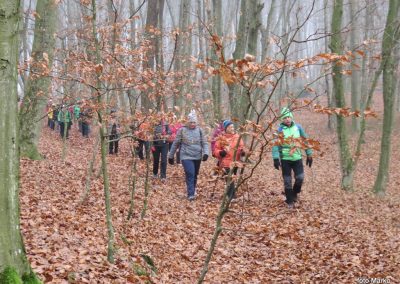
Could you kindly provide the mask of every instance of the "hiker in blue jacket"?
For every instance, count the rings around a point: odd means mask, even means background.
[[[178,132],[170,150],[168,158],[169,164],[174,164],[174,155],[176,150],[180,147],[180,157],[182,165],[184,169],[189,202],[195,199],[197,177],[199,172],[201,161],[207,161],[209,154],[209,146],[205,135],[202,129],[197,124],[198,122],[196,113],[193,109],[188,116],[188,121],[187,125],[181,128]]]

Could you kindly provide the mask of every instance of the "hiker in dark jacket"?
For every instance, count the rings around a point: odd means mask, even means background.
[[[82,111],[80,114],[79,118],[81,126],[81,132],[83,137],[88,138],[89,138],[90,128],[90,122],[92,117],[92,113],[90,109],[87,109],[85,108],[80,110]]]
[[[168,124],[163,118],[158,125],[154,129],[154,137],[152,150],[153,154],[153,177],[157,179],[160,165],[160,161],[161,165],[160,177],[162,181],[166,180],[167,161],[168,151],[168,138],[171,134]],[[161,157],[161,161],[160,160]]]
[[[297,202],[299,192],[300,193],[304,178],[304,171],[301,151],[299,148],[295,148],[295,144],[284,144],[282,145],[274,146],[272,149],[272,155],[275,169],[279,170],[281,166],[284,183],[284,187],[286,198],[286,202],[289,208],[294,208],[294,203]],[[283,108],[281,112],[281,118],[282,122],[278,129],[277,134],[283,134],[284,139],[294,138],[295,139],[302,137],[307,139],[307,135],[301,125],[297,124],[293,121],[293,115],[289,108]],[[306,165],[311,167],[313,162],[311,149],[306,149],[305,151],[307,156]],[[294,184],[292,186],[292,171],[294,172],[295,180]]]
[[[178,147],[180,147],[180,157],[183,168],[184,167],[187,190],[188,198],[191,201],[195,199],[197,179],[200,167],[201,161],[207,161],[209,154],[209,146],[205,135],[202,130],[197,124],[197,117],[195,112],[193,109],[188,116],[188,124],[179,130],[169,153],[168,160],[169,164],[174,164],[174,154]]]
[[[118,154],[119,140],[119,126],[116,118],[111,118],[111,124],[110,122],[108,129],[109,141],[109,154],[113,154],[117,155]]]

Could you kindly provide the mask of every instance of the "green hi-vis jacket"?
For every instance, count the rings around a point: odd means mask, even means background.
[[[272,151],[272,155],[273,159],[278,159],[294,161],[300,160],[302,157],[301,153],[301,149],[297,148],[296,150],[291,153],[292,150],[295,146],[291,144],[283,144],[285,145],[273,146]],[[284,125],[286,124],[281,123],[278,129],[278,134],[283,133],[285,140],[291,137],[296,138],[302,137],[306,138],[308,137],[301,125],[292,122],[290,126]],[[312,155],[312,151],[310,148],[305,150],[307,156]]]

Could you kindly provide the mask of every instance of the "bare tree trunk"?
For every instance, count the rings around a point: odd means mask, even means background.
[[[90,193],[91,187],[91,180],[93,175],[94,165],[96,158],[97,152],[98,154],[98,149],[100,142],[99,136],[97,136],[93,146],[92,154],[91,158],[88,163],[88,167],[86,175],[85,189],[84,194],[83,194],[81,199],[80,200],[80,204],[84,204],[86,201]]]
[[[399,36],[400,21],[399,12],[400,2],[396,0],[390,0],[385,30],[382,41],[383,84],[383,90],[384,112],[381,145],[381,152],[378,173],[374,186],[374,192],[379,195],[385,194],[387,184],[389,175],[389,166],[391,150],[391,137],[393,126],[394,104],[394,90],[397,79],[395,76],[395,71],[397,67],[394,59],[393,52],[396,44],[400,37]]]
[[[103,111],[101,108],[97,111],[99,126],[100,124],[100,140],[101,152],[102,170],[103,176],[105,201],[106,213],[106,218],[108,237],[108,249],[107,258],[110,263],[114,263],[114,229],[112,223],[111,198],[110,194],[109,181],[106,156],[108,151],[108,147],[106,135],[105,124],[106,123],[103,119]],[[96,5],[96,0],[92,0],[92,30],[94,41],[95,46],[96,64],[101,64],[100,43],[99,45],[96,22],[97,18]],[[103,99],[102,94],[98,93],[97,96],[97,101],[98,105],[103,105]],[[100,80],[98,77],[97,82],[97,89],[100,90],[101,86]]]
[[[325,81],[328,106],[332,108],[335,106],[333,98],[332,90],[330,84],[331,75],[325,75],[324,77]],[[325,34],[328,34],[329,25],[328,22],[328,14],[327,10],[328,4],[328,0],[325,0],[324,5],[324,18]],[[331,115],[329,116],[328,117],[328,129],[333,130],[335,127],[335,116]],[[326,35],[325,40],[325,51],[327,54],[329,46],[328,38]]]
[[[1,119],[0,128],[0,155],[1,159],[0,164],[0,229],[0,281],[6,280],[8,275],[13,273],[20,277],[31,274],[30,266],[26,257],[24,246],[20,230],[19,184],[19,146],[17,92],[18,36],[18,23],[20,19],[20,5],[19,1],[12,1],[0,0],[0,78],[0,115]]]
[[[246,47],[248,32],[248,9],[247,7],[248,1],[241,1],[239,25],[237,29],[237,37],[236,42],[235,49],[233,53],[233,59],[239,59],[244,57],[246,51]],[[231,112],[232,117],[242,120],[243,117],[243,113],[241,113],[241,107],[239,103],[241,99],[242,93],[241,89],[234,84],[230,84],[232,85],[228,85],[229,91],[229,101]]]
[[[248,53],[254,56],[256,61],[258,57],[257,44],[259,41],[259,32],[262,24],[261,19],[261,14],[263,7],[264,9],[264,4],[262,4],[257,0],[251,0],[249,10],[249,33],[247,45],[247,53]],[[260,92],[260,89],[258,89],[252,94],[250,93],[252,96],[243,95],[241,103],[242,105],[242,110],[245,114],[245,112],[251,102],[254,106]],[[250,120],[253,118],[255,109],[251,108]]]
[[[352,111],[360,110],[360,69],[359,65],[360,61],[357,55],[352,58],[351,71],[352,71],[351,76],[351,103]],[[349,5],[350,3],[350,10],[352,26],[350,31],[350,47],[353,51],[356,49],[358,42],[358,38],[359,28],[358,21],[356,17],[357,7],[357,1],[353,0],[350,0]],[[360,128],[359,119],[353,115],[352,120],[352,132],[355,133],[359,132]]]
[[[156,62],[156,53],[157,40],[151,32],[150,33],[151,28],[156,28],[158,21],[158,0],[148,0],[147,5],[146,27],[145,27],[148,40],[149,40],[151,50],[147,51],[145,60],[144,64],[144,68],[154,71]],[[144,109],[148,109],[153,108],[152,100],[151,102],[150,97],[150,93],[155,90],[152,87],[147,90],[142,92],[141,97],[141,105]]]
[[[269,44],[270,38],[269,40],[271,29],[272,20],[274,16],[276,8],[276,2],[275,0],[271,0],[271,4],[267,19],[267,24],[265,28],[261,28],[261,34],[262,40],[261,38],[262,45],[261,62],[263,62],[266,57],[268,52]]]
[[[174,64],[174,72],[181,72],[184,66],[182,62],[185,56],[185,50],[183,33],[177,36],[177,45],[176,58]],[[181,0],[180,10],[179,23],[179,30],[182,31],[186,29],[188,25],[189,9],[189,0]],[[178,87],[179,93],[174,95],[174,105],[178,106],[183,112],[183,107],[184,103],[183,99],[183,95],[185,91],[184,87],[185,85],[180,83]],[[181,80],[181,78],[177,78],[177,82]]]
[[[43,116],[45,107],[49,96],[50,78],[45,74],[41,74],[44,72],[40,68],[33,66],[31,69],[31,74],[26,84],[24,102],[20,111],[20,140],[21,156],[39,160],[41,156],[37,148],[42,122],[41,117]],[[57,6],[52,0],[47,0],[38,1],[36,11],[40,15],[36,17],[34,40],[32,50],[33,64],[44,61],[50,70],[52,65],[55,42],[54,34],[56,30]],[[37,72],[41,75],[37,78]]]
[[[350,151],[348,142],[345,118],[341,116],[337,116],[337,131],[339,142],[339,151],[341,166],[342,177],[341,186],[342,190],[353,191],[353,178],[354,170],[353,172],[354,165]],[[331,30],[333,34],[331,40],[330,47],[333,53],[339,54],[343,54],[343,42],[341,38],[341,28],[343,9],[343,0],[335,0],[333,10]],[[340,108],[345,108],[345,101],[343,85],[342,70],[341,65],[335,62],[333,64],[333,89],[335,98],[336,106]]]
[[[213,106],[214,120],[220,121],[222,117],[221,108],[221,76],[212,76],[212,85],[211,90],[213,101]],[[218,37],[222,38],[223,34],[222,33],[222,0],[213,0],[213,8],[212,19],[214,28],[213,31]],[[215,51],[212,54],[212,60],[218,60]]]

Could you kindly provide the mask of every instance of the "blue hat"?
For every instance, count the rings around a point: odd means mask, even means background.
[[[224,130],[226,130],[228,126],[231,126],[229,125],[233,124],[233,122],[229,120],[225,120],[223,123]]]

